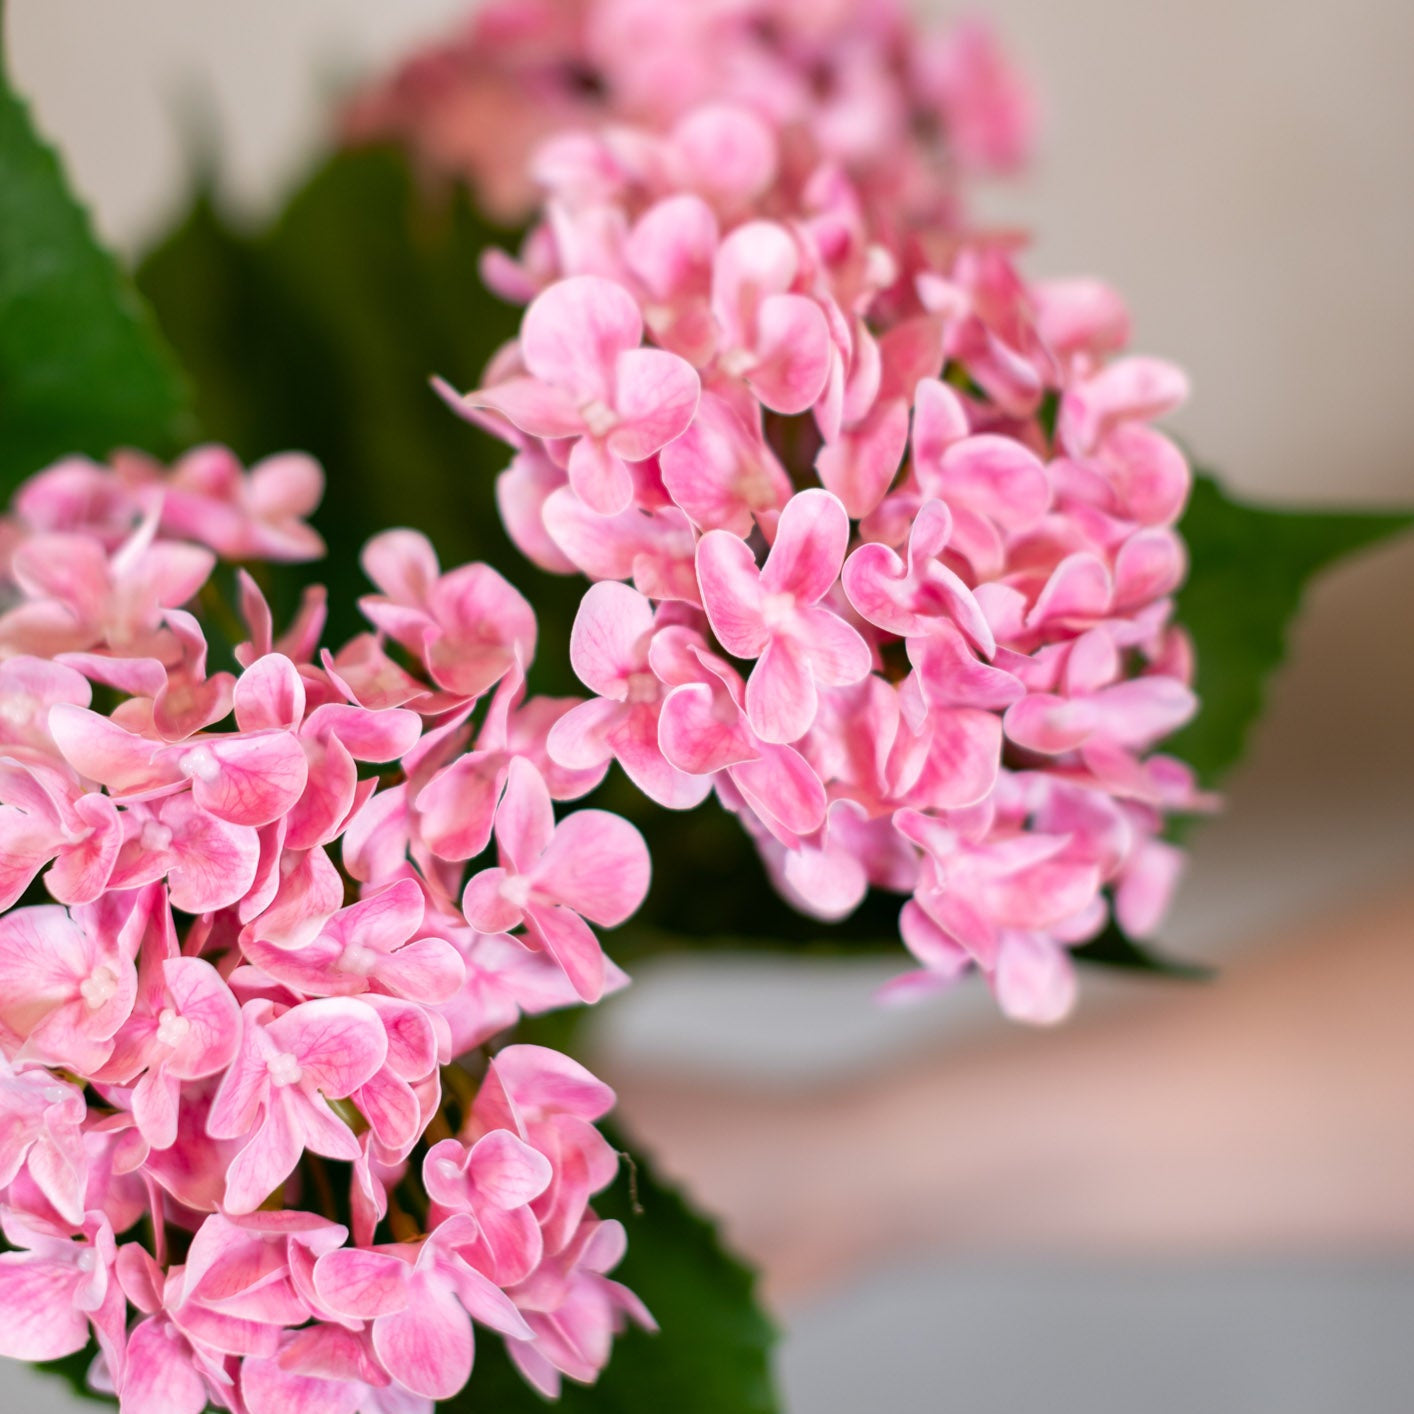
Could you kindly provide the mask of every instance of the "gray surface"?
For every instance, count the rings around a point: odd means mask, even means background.
[[[799,1316],[784,1351],[783,1372],[792,1414],[939,1414],[1028,1414],[1033,1411],[1097,1414],[1406,1414],[1414,1405],[1414,1268],[1300,1267],[1144,1271],[1024,1265],[891,1272]]]

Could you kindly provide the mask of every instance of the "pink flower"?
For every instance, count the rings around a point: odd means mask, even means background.
[[[606,927],[618,926],[638,907],[647,891],[649,872],[648,852],[638,831],[621,818],[598,810],[578,811],[556,825],[549,793],[538,771],[521,757],[510,764],[505,792],[496,815],[495,829],[500,865],[473,875],[462,898],[463,909],[471,926],[484,933],[505,932],[524,923],[528,941],[550,953],[562,967],[582,999],[592,1002],[602,995],[605,973],[602,949],[584,919]]]
[[[655,617],[649,600],[632,588],[607,581],[590,587],[576,616],[570,643],[571,662],[579,678],[599,697],[572,708],[553,725],[546,747],[559,764],[584,771],[616,758],[630,778],[651,799],[669,808],[686,809],[699,805],[711,789],[710,778],[686,774],[668,761],[659,745],[659,719],[666,688],[650,664]]]
[[[344,1248],[322,1255],[314,1267],[314,1288],[327,1308],[350,1320],[371,1321],[373,1348],[383,1368],[412,1393],[430,1399],[446,1399],[460,1391],[471,1374],[474,1349],[473,1318],[508,1336],[529,1337],[531,1331],[506,1295],[458,1254],[458,1248],[474,1240],[477,1226],[468,1216],[456,1216],[441,1224],[413,1254],[405,1243],[363,1250]]]
[[[115,1034],[131,1013],[136,997],[137,976],[132,957],[137,943],[130,930],[114,931],[108,921],[92,914],[81,921],[55,905],[18,909],[0,918],[0,1022],[24,1042],[20,1055],[68,1067],[86,1075],[98,1069],[111,1053]]]
[[[870,653],[859,633],[821,603],[837,581],[849,535],[848,518],[840,502],[826,491],[814,489],[797,493],[782,512],[776,539],[764,567],[758,570],[749,545],[725,531],[708,531],[698,545],[698,571],[704,605],[713,629],[728,652],[738,657],[759,659],[746,684],[746,709],[754,730],[767,742],[788,743],[802,737],[816,717],[818,686],[834,687],[860,681],[870,670]]]
[[[824,392],[831,362],[830,331],[823,311],[811,298],[791,291],[801,270],[798,250],[788,231],[775,223],[757,220],[737,227],[722,243],[713,268],[712,305],[721,343],[717,361],[724,372],[744,379],[765,407],[788,415],[809,409]]]
[[[229,1213],[250,1213],[289,1176],[305,1148],[348,1162],[358,1157],[357,1139],[327,1102],[345,1098],[378,1071],[388,1053],[387,1037],[375,1011],[353,999],[333,998],[304,1002],[279,1014],[268,1000],[253,1000],[243,1006],[240,1048],[217,1093],[206,1128],[213,1138],[250,1139],[228,1168],[224,1206]]]
[[[461,697],[479,697],[519,661],[528,662],[534,652],[536,629],[533,611],[521,595],[490,567],[474,563],[441,575],[435,552],[425,537],[410,531],[388,531],[370,541],[361,556],[365,571],[384,594],[360,599],[360,608],[371,621],[422,661],[435,684]]]
[[[520,348],[526,372],[464,396],[467,407],[491,409],[519,428],[538,437],[567,441],[568,482],[588,507],[601,514],[613,515],[630,505],[633,483],[628,464],[651,456],[686,430],[698,402],[699,381],[690,365],[667,351],[640,348],[644,326],[637,304],[623,287],[597,276],[579,276],[558,283],[530,304],[522,326]]]
[[[245,472],[228,448],[203,445],[182,456],[162,483],[160,527],[165,533],[205,544],[226,560],[310,561],[324,555],[324,540],[304,521],[317,507],[324,490],[324,472],[312,458],[300,453],[286,453],[266,458]],[[125,459],[118,459],[119,471],[126,471]]]
[[[79,1240],[11,1219],[6,1222],[5,1236],[13,1249],[0,1254],[0,1355],[31,1361],[54,1360],[82,1350],[89,1343],[91,1330],[97,1330],[112,1359],[123,1342],[125,1303],[112,1273],[116,1250],[113,1234],[105,1219],[88,1221]]]

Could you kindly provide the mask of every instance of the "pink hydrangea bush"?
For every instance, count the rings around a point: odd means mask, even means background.
[[[493,0],[475,7],[460,33],[413,56],[386,80],[359,94],[344,116],[352,140],[394,139],[409,145],[428,172],[469,180],[488,216],[516,223],[536,208],[547,173],[587,194],[605,177],[596,129],[625,156],[641,151],[638,128],[669,138],[654,160],[667,159],[677,175],[729,202],[776,202],[783,182],[795,187],[809,179],[821,156],[845,169],[884,219],[950,220],[957,177],[1013,170],[1025,161],[1033,145],[1037,114],[1033,94],[987,25],[974,18],[921,32],[903,0]],[[747,115],[756,115],[781,138],[770,143]]]
[[[513,448],[496,492],[508,532],[535,564],[595,580],[574,624],[574,668],[596,699],[566,714],[546,736],[547,755],[563,770],[600,770],[612,759],[661,806],[686,809],[711,792],[742,820],[784,898],[822,920],[848,916],[872,887],[901,895],[900,935],[919,965],[886,992],[900,998],[980,970],[1009,1016],[1048,1023],[1068,1011],[1076,989],[1070,951],[1117,921],[1137,939],[1156,928],[1182,865],[1165,819],[1206,805],[1188,768],[1154,748],[1194,712],[1191,645],[1172,614],[1186,553],[1177,528],[1191,480],[1182,452],[1153,425],[1184,401],[1188,383],[1174,365],[1128,353],[1129,319],[1119,296],[1093,279],[1030,282],[1016,265],[1016,238],[969,228],[953,180],[958,169],[1005,166],[1023,153],[1032,104],[982,32],[969,25],[940,38],[917,34],[893,4],[594,0],[480,10],[468,44],[419,61],[365,108],[443,169],[463,169],[492,203],[535,186],[540,210],[519,251],[484,262],[491,286],[526,307],[518,338],[494,357],[478,389],[440,389],[454,409]],[[510,152],[477,147],[466,104],[519,84],[525,144],[559,122],[514,170]]]
[[[623,1229],[597,1218],[589,1202],[614,1176],[618,1157],[595,1126],[614,1094],[573,1060],[535,1045],[487,1046],[522,1014],[596,999],[624,983],[593,929],[623,922],[648,890],[649,856],[636,829],[602,810],[555,811],[599,782],[606,763],[566,768],[547,752],[547,737],[580,704],[525,696],[537,618],[519,592],[485,564],[442,571],[423,536],[391,530],[365,547],[370,630],[333,652],[318,645],[326,605],[315,589],[280,636],[253,572],[218,570],[218,561],[310,560],[323,546],[305,520],[323,490],[320,467],[301,455],[273,458],[247,471],[223,448],[199,447],[168,471],[139,456],[65,461],[25,482],[0,530],[0,981],[0,1353],[39,1362],[100,1345],[91,1378],[130,1414],[198,1414],[210,1405],[247,1414],[411,1414],[461,1390],[473,1368],[474,1324],[499,1334],[528,1382],[552,1396],[564,1378],[593,1381],[625,1319],[652,1325],[638,1299],[608,1276],[624,1249]],[[237,629],[234,670],[210,667],[206,632],[224,619]]]

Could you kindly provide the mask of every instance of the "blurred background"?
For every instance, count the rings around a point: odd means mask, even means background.
[[[1104,275],[1131,303],[1138,346],[1189,368],[1196,395],[1175,426],[1235,490],[1270,502],[1414,505],[1407,385],[1414,362],[1414,282],[1407,264],[1414,218],[1414,95],[1408,86],[1414,7],[1391,0],[1193,0],[1179,7],[1114,0],[994,0],[986,7],[1041,89],[1046,115],[1042,156],[1027,179],[984,194],[986,213],[1036,230],[1032,273]],[[1323,1249],[1284,1255],[1127,1258],[1084,1252],[896,1260],[787,1306],[782,1375],[792,1414],[1021,1410],[1399,1411],[1414,1407],[1414,1256]],[[221,191],[254,221],[272,210],[326,140],[329,96],[457,19],[466,0],[103,0],[9,0],[11,66],[109,241],[136,255],[182,207],[202,143],[219,153]],[[1407,539],[1326,576],[1312,595],[1247,762],[1231,783],[1227,814],[1202,830],[1166,942],[1169,951],[1222,964],[1408,875],[1414,856],[1414,632],[1414,543]],[[609,1012],[599,1046],[611,1071],[673,1067],[817,1082],[854,1075],[921,1046],[967,1050],[992,1043],[1001,1024],[981,992],[965,991],[907,1013],[877,1011],[869,993],[898,966],[713,960],[657,965]],[[56,1389],[6,1365],[0,1369],[0,1408],[68,1409]],[[1088,975],[1081,1026],[1155,988]]]

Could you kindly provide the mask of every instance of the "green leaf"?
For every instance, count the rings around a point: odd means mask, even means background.
[[[517,237],[484,224],[461,191],[447,190],[433,202],[395,150],[366,149],[336,153],[319,167],[268,230],[249,235],[233,229],[203,195],[180,226],[143,262],[137,278],[195,383],[197,407],[205,430],[249,460],[289,447],[311,451],[325,466],[329,488],[315,520],[331,552],[312,574],[329,585],[332,641],[365,628],[356,611],[356,597],[369,591],[356,562],[364,540],[392,526],[408,525],[429,535],[446,566],[481,559],[504,572],[536,605],[545,642],[537,658],[537,690],[567,692],[576,686],[568,667],[567,635],[581,587],[573,580],[536,571],[508,542],[494,503],[494,477],[510,462],[511,449],[453,417],[428,384],[436,373],[462,389],[476,384],[488,359],[518,328],[520,311],[497,300],[481,283],[477,260],[488,245],[514,243]]]
[[[759,1414],[775,1414],[780,1408],[769,1367],[776,1332],[755,1301],[753,1273],[723,1250],[712,1224],[690,1206],[680,1192],[657,1176],[641,1155],[625,1160],[614,1186],[593,1201],[597,1213],[623,1221],[629,1237],[628,1254],[614,1275],[642,1298],[661,1328],[656,1335],[634,1328],[616,1341],[610,1363],[595,1385],[588,1387],[567,1383],[556,1408],[568,1414]],[[548,1405],[518,1376],[499,1342],[485,1335],[478,1342],[475,1368],[466,1394],[440,1405],[447,1410],[504,1414],[543,1414]]]
[[[69,191],[57,156],[35,133],[25,105],[4,80],[0,78],[0,490],[6,497],[21,479],[66,454],[79,451],[101,458],[119,445],[133,445],[168,456],[191,431],[182,381],[134,287],[93,236],[86,214]],[[0,70],[4,62],[3,11],[0,7]]]
[[[1155,974],[1179,980],[1194,981],[1208,980],[1215,975],[1215,969],[1203,964],[1176,958],[1129,938],[1115,922],[1111,921],[1099,937],[1072,950],[1072,957],[1077,961],[1121,971]]]
[[[1188,580],[1178,595],[1176,620],[1187,628],[1195,645],[1200,711],[1195,720],[1162,745],[1164,750],[1191,764],[1206,784],[1214,785],[1241,758],[1249,733],[1262,709],[1268,681],[1285,656],[1290,629],[1309,580],[1336,560],[1414,526],[1414,514],[1283,510],[1254,506],[1229,498],[1210,474],[1198,473],[1189,507],[1180,527],[1187,541],[1191,566]]]

